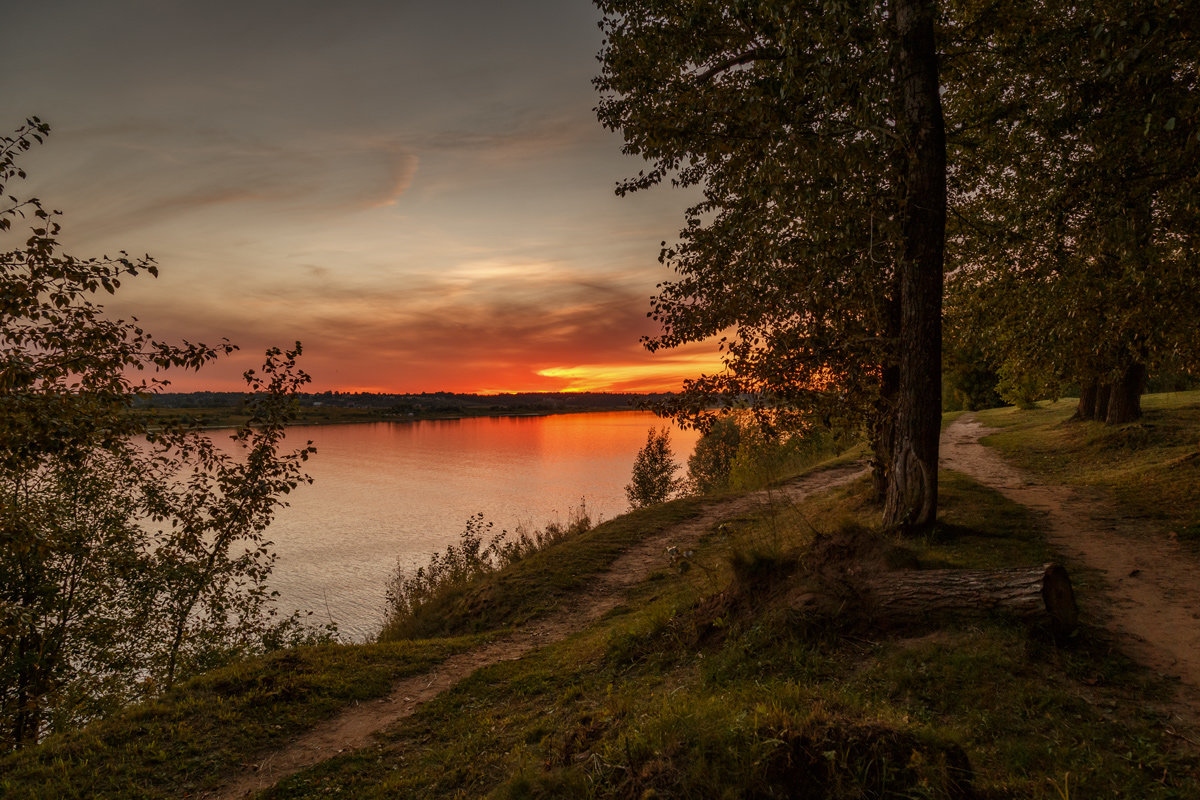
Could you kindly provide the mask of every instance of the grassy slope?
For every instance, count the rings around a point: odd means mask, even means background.
[[[1185,539],[1200,540],[1200,457],[1191,457],[1200,451],[1200,391],[1148,395],[1143,399],[1144,417],[1137,422],[1118,426],[1069,421],[1075,407],[1074,399],[1042,404],[1036,410],[996,409],[978,414],[979,421],[1002,430],[985,440],[1014,461],[1054,481],[1098,489],[1115,501],[1125,516],[1146,519]]]
[[[685,573],[664,566],[606,618],[567,641],[483,670],[388,731],[378,747],[345,755],[288,779],[267,798],[350,797],[948,797],[957,747],[970,759],[982,798],[1198,797],[1200,763],[1156,706],[1171,690],[1113,653],[1104,632],[1085,627],[1062,647],[1055,647],[1047,633],[1004,618],[892,632],[857,629],[850,634],[800,619],[784,603],[787,581],[772,578],[815,533],[875,520],[862,482],[797,506],[780,506],[730,522],[709,534]],[[248,760],[242,751],[277,740],[340,703],[382,691],[388,676],[410,672],[465,643],[460,639],[302,651],[208,675],[151,706],[0,762],[0,791],[15,797],[166,797],[209,786],[220,772]],[[682,504],[619,520],[461,595],[444,612],[472,612],[472,622],[430,619],[427,624],[449,632],[498,628],[543,612],[641,532],[694,513],[694,506]],[[959,475],[943,476],[943,522],[933,534],[906,544],[924,566],[981,567],[1039,563],[1050,556],[1035,517]],[[754,586],[734,577],[733,563],[756,565]],[[1023,429],[1030,443],[1055,432]],[[1012,434],[1026,423],[1010,415]]]
[[[714,618],[710,596],[730,586],[730,552],[782,553],[834,520],[871,517],[861,484],[808,504],[738,521],[711,536],[686,575],[666,571],[640,588],[629,604],[579,636],[523,659],[485,669],[390,731],[379,748],[342,757],[289,779],[267,798],[384,797],[944,797],[945,747],[957,744],[969,755],[982,796],[990,798],[1133,797],[1192,797],[1200,793],[1194,758],[1180,752],[1152,704],[1169,692],[1113,653],[1102,633],[1087,628],[1060,650],[1045,633],[1003,620],[890,634],[843,635],[803,626],[766,592],[723,604]],[[947,475],[945,489],[946,525],[914,547],[923,564],[981,566],[1039,562],[1048,555],[1033,517],[960,476]],[[858,793],[863,785],[882,790],[890,779],[894,794]]]
[[[355,646],[326,645],[285,651],[204,674],[154,701],[70,735],[53,737],[37,748],[0,759],[0,797],[33,798],[177,798],[215,787],[220,778],[350,703],[384,696],[395,680],[427,670],[448,656],[472,645],[477,639],[451,639]]]

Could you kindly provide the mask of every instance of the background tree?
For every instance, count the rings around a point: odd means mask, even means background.
[[[677,185],[700,187],[703,199],[688,210],[678,244],[664,247],[660,257],[679,277],[661,285],[650,314],[663,325],[663,334],[645,342],[652,350],[720,336],[726,371],[689,381],[671,413],[704,426],[714,399],[766,408],[777,425],[795,415],[868,428],[876,456],[876,489],[888,495],[888,524],[923,526],[936,514],[936,453],[940,408],[941,223],[945,209],[941,121],[933,34],[934,6],[927,1],[816,6],[795,2],[699,2],[680,5],[639,0],[600,0],[605,32],[598,113],[602,124],[625,135],[625,151],[650,161],[649,169],[618,185],[621,194],[670,180]]]
[[[236,653],[252,635],[286,632],[264,620],[269,613],[263,584],[271,563],[260,535],[273,507],[302,478],[295,466],[312,448],[281,457],[278,450],[289,408],[286,394],[308,378],[295,369],[294,354],[270,353],[255,427],[238,432],[238,441],[249,446],[244,463],[216,456],[215,446],[196,431],[163,431],[147,436],[144,418],[129,413],[135,397],[166,385],[156,373],[169,368],[196,369],[233,347],[155,341],[134,319],[110,319],[94,296],[117,291],[123,279],[158,270],[150,258],[80,258],[61,252],[59,215],[32,199],[20,200],[5,192],[9,204],[0,208],[0,231],[13,235],[13,221],[33,221],[23,244],[0,255],[0,748],[19,747],[161,688],[180,675],[178,653],[198,651]],[[0,138],[0,190],[24,176],[15,159],[49,131],[45,123],[32,118],[12,136]],[[163,636],[162,614],[188,609],[182,636]],[[149,516],[175,523],[157,532],[145,524]],[[186,669],[203,666],[204,659],[189,658]]]
[[[728,488],[732,465],[738,453],[741,442],[741,428],[734,416],[728,415],[713,420],[708,429],[696,443],[687,463],[688,481],[695,491],[702,494],[711,493]]]
[[[675,475],[680,469],[670,445],[669,429],[665,428],[658,430],[652,428],[648,431],[647,440],[636,456],[632,471],[631,482],[624,488],[633,509],[664,503],[683,487],[683,481]]]
[[[1140,397],[1149,373],[1185,371],[1199,366],[1200,340],[1194,321],[1200,313],[1200,275],[1195,268],[1200,157],[1199,116],[1200,51],[1196,46],[1200,5],[1187,1],[1122,3],[1025,3],[1009,25],[994,28],[989,49],[975,57],[982,92],[1004,97],[1010,112],[996,123],[1000,135],[981,136],[975,159],[962,170],[961,237],[956,237],[950,313],[967,346],[981,349],[999,366],[1011,400],[1021,403],[1076,387],[1080,390],[1079,417],[1117,423],[1140,416]]]

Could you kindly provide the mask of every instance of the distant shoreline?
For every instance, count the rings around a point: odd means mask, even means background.
[[[288,423],[288,427],[308,427],[322,425],[363,424],[384,422],[395,423],[407,423],[429,421],[450,421],[485,418],[537,418],[558,415],[590,413],[650,412],[648,408],[600,406],[537,410],[465,410],[457,413],[441,412],[390,412],[383,409],[325,408],[301,407],[296,419]],[[249,415],[232,408],[154,408],[138,410],[139,414],[145,415],[151,429],[159,422],[191,424],[201,429],[214,430],[239,427],[249,421]]]

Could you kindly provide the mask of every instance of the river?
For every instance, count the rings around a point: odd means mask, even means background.
[[[647,430],[666,423],[645,412],[600,413],[295,427],[288,438],[296,442],[311,438],[319,452],[306,465],[314,483],[296,489],[267,532],[279,556],[270,584],[279,594],[280,610],[311,609],[317,622],[336,622],[344,640],[363,641],[377,632],[383,617],[385,585],[399,562],[411,569],[426,562],[430,554],[457,540],[469,517],[480,512],[500,530],[522,523],[540,526],[551,520],[567,520],[572,508],[584,502],[593,522],[614,517],[629,508],[624,491],[636,453],[645,442]],[[698,434],[672,429],[671,442],[678,461],[685,462]]]

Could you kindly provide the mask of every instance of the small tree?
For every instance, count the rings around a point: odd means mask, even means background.
[[[280,452],[285,424],[292,417],[292,391],[309,379],[294,364],[299,351],[269,351],[263,377],[247,374],[257,399],[253,422],[234,436],[243,458],[226,456],[199,430],[147,430],[146,418],[131,412],[134,399],[167,385],[163,379],[138,375],[173,368],[196,369],[234,347],[158,342],[131,319],[112,319],[96,299],[101,292],[114,293],[125,279],[158,270],[150,258],[79,258],[60,251],[58,213],[4,191],[13,180],[25,177],[15,160],[49,131],[36,117],[11,136],[0,140],[0,233],[12,233],[13,221],[33,220],[17,247],[0,253],[0,750],[15,749],[102,715],[126,702],[155,693],[178,678],[247,649],[263,649],[297,631],[295,619],[274,622],[265,583],[273,558],[262,535],[281,497],[305,479],[298,466],[313,451],[309,445],[289,454]]]
[[[696,444],[693,452],[688,461],[688,479],[696,492],[703,494],[719,491],[728,487],[731,467],[738,452],[741,439],[741,429],[736,419],[731,416],[716,419]]]
[[[675,462],[669,439],[669,430],[665,428],[658,430],[651,428],[648,432],[646,443],[637,454],[633,467],[631,481],[625,489],[632,508],[637,509],[665,502],[683,487],[683,480],[675,476],[681,467]]]

